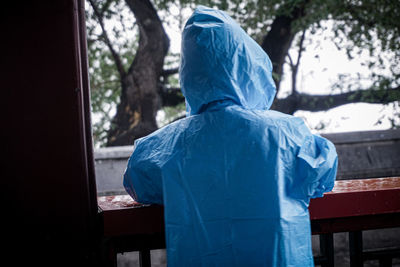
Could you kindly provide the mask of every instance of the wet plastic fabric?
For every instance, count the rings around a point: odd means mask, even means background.
[[[301,119],[268,110],[275,96],[275,88],[271,75],[271,63],[264,51],[225,13],[204,7],[198,7],[187,23],[183,32],[180,76],[182,89],[187,102],[188,116],[136,141],[134,151],[129,161],[124,178],[124,185],[128,193],[139,202],[163,204],[165,208],[165,218],[168,266],[313,266],[310,225],[308,209],[309,199],[321,196],[332,189],[336,175],[337,157],[334,146],[324,138],[311,134]]]

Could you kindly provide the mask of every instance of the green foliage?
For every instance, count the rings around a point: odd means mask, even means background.
[[[91,99],[92,111],[94,117],[93,132],[95,142],[104,143],[106,136],[106,132],[109,126],[115,106],[119,101],[119,97],[121,92],[121,88],[118,73],[110,57],[110,52],[106,50],[91,48],[98,51],[89,53],[90,75]]]
[[[117,70],[114,59],[109,48],[106,43],[97,19],[90,4],[87,2],[86,9],[87,30],[88,38],[88,47],[89,67],[91,94],[91,104],[93,120],[93,135],[95,144],[97,147],[105,144],[108,130],[112,119],[116,111],[116,107],[120,100],[121,90],[121,78]],[[138,40],[138,35],[134,17],[126,7],[124,2],[120,0],[114,0],[112,1],[96,1],[99,10],[104,10],[104,23],[106,26],[107,34],[112,43],[113,47],[119,55],[126,71],[132,63],[136,52]]]
[[[335,36],[333,40],[339,49],[344,49],[349,59],[351,59],[362,56],[363,52],[368,51],[369,56],[363,64],[371,70],[370,75],[365,79],[369,79],[372,83],[370,88],[376,90],[383,90],[400,86],[400,68],[398,62],[400,62],[400,20],[398,19],[400,15],[400,1],[394,0],[372,0],[368,1],[345,1],[338,4],[336,9],[332,9],[332,18],[335,20],[334,31]],[[353,84],[349,82],[349,87]]]
[[[382,88],[388,84],[383,83],[390,78],[392,86],[398,86],[400,82],[400,68],[398,62],[400,62],[400,1],[396,0],[341,1],[333,0],[250,0],[244,1],[238,0],[154,0],[160,10],[167,10],[177,4],[181,9],[186,8],[193,9],[197,5],[205,5],[225,10],[240,23],[243,28],[260,44],[270,28],[274,18],[278,15],[290,15],[294,8],[304,6],[303,16],[293,22],[293,31],[300,33],[304,30],[307,30],[309,46],[312,42],[312,35],[319,34],[323,31],[329,30],[333,31],[331,40],[339,50],[345,50],[349,59],[364,56],[365,50],[370,54],[363,64],[371,69],[370,76],[361,79],[368,79],[372,82],[371,87]],[[350,83],[341,85],[349,87],[343,91],[352,90],[361,84],[353,78]],[[327,29],[323,22],[328,21],[333,21],[333,29]],[[334,84],[332,88],[338,88],[338,84]]]
[[[261,42],[263,35],[267,32],[268,28],[272,22],[272,20],[277,13],[281,5],[287,1],[273,0],[250,0],[246,1],[234,0],[226,1],[228,0],[195,0],[197,1],[189,0],[153,0],[158,9],[168,13],[169,9],[174,6],[178,6],[182,10],[194,10],[195,7],[199,5],[203,5],[223,10],[230,14],[235,20],[239,22],[244,29],[255,39],[260,42]],[[297,0],[289,1],[290,2],[300,2]]]

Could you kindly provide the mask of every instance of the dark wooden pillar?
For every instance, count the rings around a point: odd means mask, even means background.
[[[94,264],[96,249],[96,227],[97,206],[90,124],[89,103],[89,94],[83,0],[45,0],[43,1],[10,1],[2,7],[1,25],[2,33],[1,65],[2,123],[1,137],[3,157],[7,160],[1,178],[3,196],[3,213],[1,217],[7,223],[3,231],[6,237],[4,244],[9,252],[8,256],[17,266],[21,263],[58,266],[63,265],[75,266],[82,265],[90,266]]]

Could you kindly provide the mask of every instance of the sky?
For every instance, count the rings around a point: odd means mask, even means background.
[[[315,94],[328,94],[332,93],[331,85],[338,80],[338,74],[348,74],[355,78],[357,72],[367,75],[369,71],[367,67],[361,64],[368,56],[366,52],[361,54],[360,58],[349,60],[344,50],[339,51],[336,47],[329,39],[333,33],[331,32],[332,24],[329,20],[322,24],[326,27],[325,31],[321,31],[319,37],[313,37],[312,43],[307,45],[306,49],[303,53],[301,59],[297,87],[300,92]],[[383,130],[391,128],[391,124],[387,117],[392,115],[396,110],[400,110],[399,103],[387,105],[358,103],[345,105],[327,111],[317,112],[298,111],[293,115],[303,118],[313,132],[326,133],[377,130]],[[171,41],[170,51],[177,54],[180,51],[181,31],[179,23],[171,21],[165,28]],[[278,97],[285,97],[290,90],[291,86],[290,77],[284,77],[281,83],[281,88]],[[172,15],[179,16],[179,10],[172,8],[170,11]],[[326,127],[321,130],[315,129],[321,125],[321,121]],[[361,81],[361,85],[368,86],[368,81]],[[296,60],[295,50],[289,51]],[[381,119],[381,123],[376,122]]]

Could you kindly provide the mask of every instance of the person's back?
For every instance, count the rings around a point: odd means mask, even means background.
[[[267,55],[223,12],[202,7],[197,9],[186,25],[182,43],[181,82],[188,109],[188,117],[167,126],[144,138],[137,140],[125,174],[124,184],[129,194],[139,202],[165,205],[165,218],[168,266],[313,266],[311,247],[311,236],[308,209],[309,198],[321,196],[324,192],[332,189],[336,172],[337,159],[333,145],[321,137],[312,135],[300,119],[277,112],[268,110],[274,98],[275,90],[271,75],[271,65]]]

